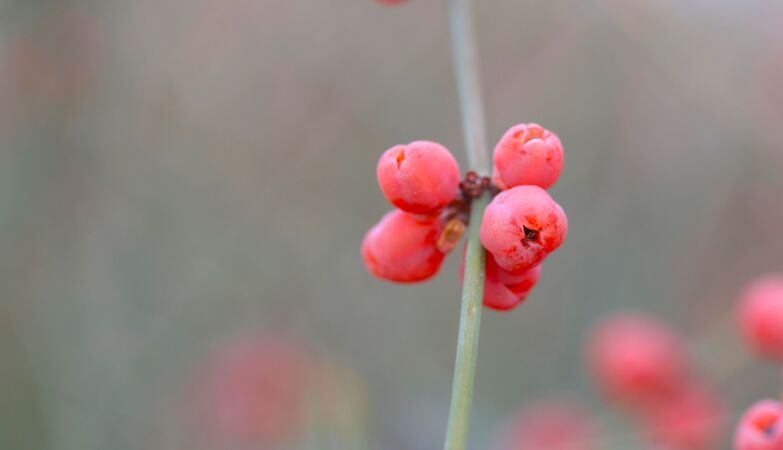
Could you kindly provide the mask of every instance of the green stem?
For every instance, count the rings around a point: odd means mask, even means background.
[[[444,450],[465,450],[468,433],[478,351],[480,324],[485,276],[485,253],[479,240],[479,227],[484,210],[489,200],[488,195],[485,194],[473,201],[471,215],[471,226],[469,230],[465,265],[461,312],[450,411],[444,446]]]
[[[475,35],[472,17],[472,0],[447,0],[452,48],[454,69],[460,105],[461,117],[469,168],[481,175],[486,175],[489,171],[489,156],[487,150],[483,103]]]
[[[479,239],[479,230],[485,209],[490,196],[486,193],[473,201],[467,243],[460,321],[450,410],[444,445],[444,450],[464,450],[467,442],[478,352],[480,324],[485,276],[485,254]],[[465,144],[470,169],[481,175],[487,175],[489,171],[489,157],[487,151],[483,104],[472,16],[472,0],[447,0],[454,64]]]

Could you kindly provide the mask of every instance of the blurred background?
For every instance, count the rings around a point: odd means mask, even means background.
[[[358,250],[364,234],[389,207],[376,185],[375,164],[382,150],[422,138],[442,142],[465,164],[443,1],[417,0],[391,9],[371,0],[286,1],[282,0],[0,0],[0,449],[342,449],[420,450],[440,448],[448,410],[459,309],[458,257],[453,254],[434,281],[412,286],[389,285],[366,274]],[[522,307],[508,314],[484,312],[471,437],[472,448],[490,448],[505,420],[523,405],[557,398],[580,403],[595,415],[607,448],[648,448],[605,403],[584,369],[584,338],[593,322],[612,311],[643,310],[666,321],[688,340],[696,368],[717,387],[733,425],[739,412],[756,398],[776,396],[780,370],[745,353],[731,318],[739,289],[752,277],[783,269],[783,9],[780,1],[701,0],[479,1],[477,19],[490,145],[514,123],[536,121],[559,134],[567,151],[563,178],[550,192],[569,215],[569,241],[546,262],[541,284]],[[277,419],[265,432],[242,415]],[[271,395],[272,412],[247,399]],[[729,449],[730,424],[715,448]],[[296,436],[262,442],[261,434],[287,434]],[[286,417],[308,417],[304,425],[289,425]]]

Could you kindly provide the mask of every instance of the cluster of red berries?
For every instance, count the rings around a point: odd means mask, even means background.
[[[660,322],[640,314],[619,314],[605,320],[597,326],[589,341],[587,352],[590,368],[598,382],[611,399],[633,413],[650,432],[653,437],[666,448],[681,450],[699,450],[709,448],[717,434],[723,414],[715,393],[693,378],[681,340],[675,333]],[[783,274],[762,277],[750,284],[740,296],[738,304],[739,328],[748,346],[758,354],[778,363],[783,362]],[[739,422],[734,433],[734,450],[783,450],[783,404],[780,400],[760,400],[748,409]]]
[[[447,253],[456,247],[468,223],[471,201],[487,192],[496,194],[485,210],[480,228],[480,240],[487,253],[484,305],[495,310],[510,310],[522,302],[539,280],[541,262],[562,244],[567,234],[567,217],[562,209],[545,190],[556,182],[562,170],[563,148],[556,135],[536,124],[521,124],[513,127],[501,138],[494,150],[492,179],[470,172],[461,181],[459,166],[449,151],[438,143],[423,141],[393,147],[381,155],[377,168],[377,177],[382,193],[397,209],[388,213],[367,233],[362,244],[362,256],[369,271],[379,278],[400,283],[419,282],[433,277],[438,271]]]
[[[760,355],[777,362],[783,362],[783,274],[763,277],[750,284],[740,296],[739,309],[740,329],[748,345]],[[783,403],[773,400],[761,400],[749,408],[740,420],[734,435],[734,450],[783,450]]]
[[[723,416],[723,409],[715,392],[692,375],[682,341],[672,330],[653,318],[637,313],[621,313],[606,319],[597,325],[588,342],[587,359],[594,377],[611,400],[628,411],[647,432],[651,440],[668,449],[681,450],[698,450],[710,448],[718,434]]]

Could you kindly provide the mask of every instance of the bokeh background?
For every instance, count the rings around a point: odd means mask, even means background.
[[[415,0],[400,8],[383,7],[371,0],[136,0],[132,1],[0,0],[0,448],[77,450],[265,448],[202,438],[200,379],[219,349],[252,335],[290,341],[335,371],[346,431],[330,437],[329,445],[277,444],[278,448],[350,448],[341,439],[353,440],[354,448],[422,450],[440,448],[448,409],[459,308],[458,258],[453,255],[433,282],[402,287],[378,281],[365,272],[358,251],[363,235],[388,208],[373,174],[379,153],[392,145],[422,139],[441,141],[465,164],[443,1]],[[646,448],[597,393],[583,367],[584,337],[593,321],[612,311],[636,308],[664,319],[687,337],[697,369],[716,385],[731,416],[720,449],[728,449],[730,423],[753,400],[780,392],[779,370],[747,353],[740,343],[731,316],[739,289],[754,276],[783,268],[783,3],[770,0],[498,0],[478,2],[477,20],[490,144],[513,123],[535,121],[559,133],[567,151],[563,178],[550,192],[569,214],[570,227],[567,245],[546,261],[542,282],[526,304],[509,314],[484,313],[471,442],[474,448],[489,448],[502,422],[522,405],[553,398],[580,401],[604,424],[605,448]]]

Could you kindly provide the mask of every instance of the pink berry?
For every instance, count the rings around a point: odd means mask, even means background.
[[[740,326],[748,344],[758,352],[771,358],[783,360],[783,275],[776,275],[762,278],[754,282],[745,290],[741,296],[739,308]]]
[[[483,294],[483,305],[491,309],[502,311],[506,311],[512,309],[524,300],[524,298],[520,299],[520,296],[515,294],[505,285],[499,281],[497,274],[497,266],[492,258],[491,254],[487,254],[485,264],[485,282]],[[464,281],[465,258],[466,254],[466,247],[463,248],[462,263],[459,271],[460,281]]]
[[[541,271],[540,265],[526,270],[507,271],[499,266],[492,255],[488,253],[486,259],[486,281],[483,299],[484,306],[497,311],[510,311],[525,301],[530,292],[537,283],[540,277]]]
[[[526,299],[527,293],[519,294],[515,293],[507,286],[501,283],[497,280],[487,275],[483,296],[483,305],[488,308],[498,311],[510,311],[520,304]]]
[[[649,412],[646,423],[652,438],[662,448],[673,450],[704,450],[712,448],[720,434],[722,423],[724,419],[724,411],[715,393],[697,384],[691,383],[684,385],[665,401],[660,403]]]
[[[369,272],[382,279],[400,283],[410,283],[426,280],[437,273],[444,259],[444,253],[440,252],[436,246],[440,228],[437,218],[418,219],[402,211],[395,210],[386,214],[366,235],[363,241],[361,251],[364,262]]]
[[[377,177],[382,192],[393,205],[404,211],[416,214],[434,214],[455,199],[460,181],[460,171],[457,162],[446,148],[436,142],[418,141],[405,145],[395,146],[383,153],[377,165]]]
[[[762,400],[750,407],[739,421],[734,436],[734,450],[783,450],[783,405],[775,401],[769,400]]]
[[[494,257],[491,253],[487,252],[486,264],[487,268],[487,273],[493,273],[500,282],[509,286],[516,285],[528,285],[531,289],[536,283],[540,275],[540,266],[535,266],[529,269],[525,268],[512,271],[504,269],[498,265]]]
[[[634,406],[646,406],[662,401],[685,380],[686,368],[684,351],[680,341],[673,331],[657,321],[644,315],[632,313],[624,313],[609,317],[595,326],[588,343],[587,354],[589,365],[596,379],[606,393],[616,400]]]
[[[503,450],[590,450],[595,449],[595,429],[587,413],[577,406],[563,402],[553,403],[530,406],[522,411],[506,425],[501,440],[499,448]]]
[[[485,270],[485,283],[483,295],[483,306],[498,311],[508,311],[513,309],[525,300],[540,277],[541,270],[540,265],[530,269],[513,272],[507,271],[498,266],[491,254],[487,253],[486,257]],[[465,254],[463,250],[463,258],[460,270],[460,280],[464,280],[464,262]]]
[[[498,267],[498,279],[509,287],[511,291],[517,294],[526,296],[535,286],[540,278],[541,272],[541,265],[537,265],[520,273],[520,271],[510,272]]]
[[[563,147],[558,137],[553,133],[537,124],[532,123],[515,125],[508,130],[496,145],[493,158],[494,165],[493,176],[493,181],[501,190],[523,185],[535,185],[546,189],[553,185],[561,174],[563,163]]]
[[[510,271],[532,268],[542,262],[547,255],[555,250],[564,242],[567,232],[567,218],[563,210],[542,188],[535,186],[519,186],[502,192],[496,196],[486,208],[480,230],[480,238],[483,245],[494,257],[500,267]]]

